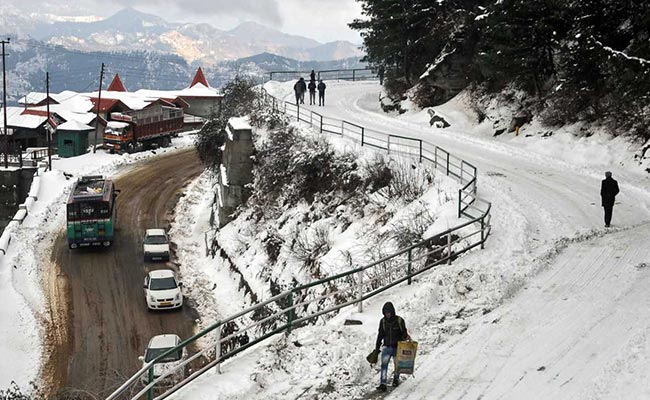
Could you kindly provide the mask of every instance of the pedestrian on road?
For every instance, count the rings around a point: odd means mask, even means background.
[[[325,104],[325,95],[326,85],[321,78],[317,87],[319,94],[319,106],[324,106]]]
[[[600,194],[601,194],[602,205],[604,209],[604,217],[605,227],[610,227],[612,217],[613,207],[615,203],[615,196],[619,193],[619,189],[617,181],[612,178],[612,173],[608,170],[605,174],[606,178],[602,181]]]
[[[380,384],[377,389],[384,392],[388,389],[386,385],[387,379],[388,365],[392,357],[394,361],[397,354],[397,347],[398,341],[410,340],[404,320],[400,317],[396,315],[394,305],[390,302],[383,304],[382,312],[384,316],[379,323],[379,328],[376,342],[375,351],[378,352],[383,341],[384,348],[381,351],[381,365]],[[396,368],[396,362],[392,385],[399,386],[399,374]]]
[[[310,82],[315,82],[316,80],[316,74],[314,70],[312,69],[311,73],[310,74]]]
[[[316,96],[315,98],[316,89],[317,85],[316,85],[315,81],[310,81],[308,85],[310,102],[309,104],[311,105],[315,105],[316,101]]]

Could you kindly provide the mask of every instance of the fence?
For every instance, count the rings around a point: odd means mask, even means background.
[[[439,147],[417,139],[383,133],[346,121],[333,119],[312,111],[302,110],[294,104],[280,100],[263,92],[265,102],[276,110],[281,110],[291,117],[308,124],[322,132],[328,132],[358,141],[362,145],[385,150],[391,154],[406,155],[422,163],[426,162],[455,179],[462,185],[459,194],[458,216],[469,218],[452,228],[404,249],[386,255],[367,265],[291,289],[214,324],[147,363],[106,400],[146,398],[160,400],[166,398],[225,360],[275,335],[315,321],[320,317],[334,313],[343,308],[356,304],[361,312],[365,300],[403,282],[410,284],[414,277],[440,264],[448,263],[477,246],[483,248],[491,229],[490,220],[491,204],[478,198],[476,180],[477,170],[474,166]],[[203,348],[155,378],[153,365],[171,354],[194,345],[201,339]],[[189,369],[189,375],[167,387],[164,382]]]
[[[378,79],[377,75],[371,68],[354,68],[352,69],[341,69],[323,70],[315,71],[317,75],[317,80],[344,80],[353,81]],[[269,72],[269,80],[285,81],[296,80],[302,77],[308,81],[311,71],[273,71]]]

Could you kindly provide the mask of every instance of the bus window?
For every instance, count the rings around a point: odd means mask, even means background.
[[[106,218],[110,216],[110,210],[109,203],[107,202],[102,202],[98,204],[99,217],[102,218]]]
[[[77,219],[78,217],[78,208],[76,203],[72,203],[67,205],[67,208],[68,220],[72,221]]]

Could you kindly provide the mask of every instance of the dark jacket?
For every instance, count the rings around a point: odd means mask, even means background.
[[[316,74],[314,70],[312,70],[310,74],[310,79],[313,83],[314,82],[316,78]]]
[[[403,319],[395,314],[395,309],[391,302],[386,302],[381,310],[384,315],[386,311],[390,311],[391,317],[389,318],[382,318],[380,322],[376,344],[376,349],[379,349],[383,341],[384,346],[389,347],[397,347],[397,342],[405,340],[408,336],[407,328]]]
[[[317,87],[319,92],[320,93],[324,93],[326,88],[326,86],[324,82],[320,82]]]
[[[602,205],[604,207],[612,207],[615,202],[615,196],[619,193],[619,189],[617,181],[610,177],[608,177],[602,181],[600,195],[601,193]]]
[[[301,78],[294,86],[294,91],[298,94],[305,93],[307,88],[306,84],[303,78]]]
[[[310,92],[315,92],[316,88],[316,83],[314,81],[310,81],[308,85],[308,88]]]

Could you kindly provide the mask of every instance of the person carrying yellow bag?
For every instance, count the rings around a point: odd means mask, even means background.
[[[407,331],[405,321],[400,317],[396,315],[394,305],[390,302],[386,302],[381,310],[384,316],[381,320],[379,324],[378,336],[376,341],[375,352],[378,354],[383,341],[384,348],[381,351],[381,364],[380,385],[376,388],[380,391],[387,391],[386,381],[387,382],[388,365],[392,357],[396,361],[398,342],[411,339]],[[399,385],[399,370],[397,364],[395,363],[394,375],[392,383],[394,387]]]

